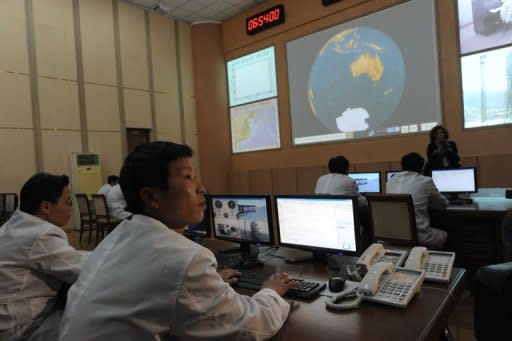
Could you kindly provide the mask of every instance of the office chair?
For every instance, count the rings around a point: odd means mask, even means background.
[[[512,210],[509,210],[503,219],[501,229],[502,233],[503,253],[503,260],[507,262],[508,261],[512,261]]]
[[[411,194],[387,194],[383,195],[373,194],[367,196],[370,215],[370,233],[372,242],[380,241],[396,245],[413,246],[417,245],[417,231],[414,207]]]
[[[79,244],[82,245],[82,238],[84,231],[89,231],[88,244],[92,243],[91,242],[91,237],[94,223],[96,225],[96,218],[91,211],[88,198],[86,194],[82,193],[76,193],[75,195],[78,205],[79,212],[80,216],[80,227],[79,240]]]
[[[101,194],[92,194],[92,198],[94,207],[95,208],[97,229],[96,232],[96,246],[99,242],[99,237],[104,238],[105,234],[105,227],[107,230],[107,234],[111,232],[122,220],[113,218],[111,217],[106,200],[105,195]]]
[[[474,310],[474,329],[475,335],[478,340],[512,340],[512,270],[512,262],[485,266],[478,269],[473,278]]]

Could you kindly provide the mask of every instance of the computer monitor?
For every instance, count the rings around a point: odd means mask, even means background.
[[[473,193],[477,192],[476,171],[475,167],[467,167],[467,168],[432,170],[432,179],[440,192],[447,193]]]
[[[396,174],[401,172],[401,170],[390,170],[385,172],[386,176],[386,181],[389,181],[391,178],[392,177]]]
[[[273,243],[273,235],[270,196],[266,195],[216,195],[210,194],[209,201],[212,211],[213,232],[215,238],[238,243],[241,245],[236,250],[247,254],[250,252],[250,244],[269,244]],[[226,251],[235,251],[236,249],[223,250]]]
[[[352,172],[347,175],[355,180],[359,188],[359,193],[381,193],[381,176],[380,172]]]
[[[357,212],[357,197],[330,195],[274,195],[277,223],[277,227],[279,243],[284,246],[312,251],[315,258],[323,258],[326,253],[332,253],[350,255],[358,255],[360,251],[360,242],[359,225]]]
[[[208,204],[204,212],[204,215],[202,221],[198,223],[189,225],[186,227],[183,233],[188,238],[198,242],[202,242],[202,239],[211,237],[211,205]],[[209,200],[209,196],[205,194],[206,203]]]

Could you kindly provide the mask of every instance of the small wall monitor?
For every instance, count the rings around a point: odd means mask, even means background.
[[[209,203],[212,210],[212,217],[214,238],[240,243],[240,248],[236,250],[245,253],[249,253],[250,244],[271,244],[273,241],[273,233],[271,216],[271,208],[270,197],[267,195],[210,195]]]
[[[432,170],[432,178],[436,186],[440,192],[447,193],[473,193],[477,192],[476,174],[476,170],[473,166],[468,168],[449,169],[437,170]]]
[[[391,178],[392,177],[396,174],[401,172],[401,170],[390,170],[385,172],[386,174],[386,181],[389,181]]]
[[[356,255],[360,252],[359,225],[357,213],[357,197],[326,195],[274,195],[277,221],[279,243],[284,246],[312,251],[315,258],[320,258],[326,253],[341,253],[347,255]]]
[[[359,193],[381,193],[381,176],[380,172],[352,172],[347,175],[355,180],[359,188]]]

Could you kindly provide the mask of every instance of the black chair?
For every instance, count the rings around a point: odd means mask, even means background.
[[[512,262],[486,266],[479,268],[473,277],[474,310],[474,329],[475,335],[478,340],[512,340]]]
[[[122,220],[113,218],[111,217],[106,200],[105,195],[101,194],[92,194],[92,198],[94,207],[95,208],[97,229],[96,234],[96,246],[101,238],[104,238],[105,234],[105,227],[107,230],[107,234],[111,232]]]
[[[91,242],[91,237],[93,228],[96,223],[96,217],[92,213],[90,207],[88,198],[86,194],[82,193],[76,193],[75,195],[78,205],[79,212],[80,216],[80,227],[79,240],[79,244],[82,245],[82,237],[84,232],[87,231],[89,232],[88,240],[88,244],[92,243]]]
[[[505,216],[502,222],[502,234],[503,254],[503,260],[506,262],[512,261],[512,210],[509,210]]]

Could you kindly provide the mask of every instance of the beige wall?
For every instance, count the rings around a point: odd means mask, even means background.
[[[279,117],[282,149],[232,155],[228,139],[211,139],[211,130],[227,132],[229,138],[229,118],[227,105],[218,108],[216,119],[207,126],[199,125],[199,141],[201,158],[206,158],[214,152],[219,159],[230,158],[222,165],[234,172],[277,168],[323,166],[332,155],[345,154],[353,164],[375,163],[399,160],[404,153],[416,151],[424,155],[429,138],[424,134],[322,144],[294,147],[292,145],[287,73],[286,42],[337,24],[345,22],[401,2],[401,0],[345,0],[327,7],[322,6],[321,1],[299,0],[277,0],[268,2],[247,12],[232,18],[222,24],[222,36],[217,39],[217,44],[223,44],[224,59],[229,60],[271,45],[275,45],[279,102]],[[462,157],[493,156],[512,153],[511,127],[501,127],[464,130],[457,33],[456,0],[437,0],[439,60],[443,118],[452,138],[457,142]],[[285,8],[286,20],[284,24],[252,36],[247,36],[245,32],[245,20],[247,16],[282,2]],[[198,116],[201,107],[216,106],[208,97],[197,97]],[[219,69],[218,61],[210,58],[210,62],[201,60],[201,68]],[[222,186],[222,181],[213,177],[209,186]],[[196,75],[196,83],[201,79],[201,75]],[[219,95],[226,97],[226,90]]]
[[[191,68],[192,53],[190,39],[190,26],[122,3],[108,0],[31,0],[27,2],[18,0],[1,0],[0,5],[0,44],[3,48],[0,57],[0,157],[3,161],[0,170],[0,192],[11,191],[18,192],[24,181],[37,170],[69,174],[69,153],[85,151],[99,154],[103,176],[118,174],[123,158],[124,128],[156,128],[151,135],[155,139],[189,143],[194,148],[197,144],[197,131],[195,123],[194,89]],[[30,64],[30,46],[35,52],[34,64]],[[119,103],[119,91],[123,96],[125,102]],[[38,157],[42,157],[42,165],[38,166]],[[80,90],[85,95],[80,102]],[[120,40],[116,45],[116,31]],[[156,110],[152,113],[152,100]],[[37,74],[30,73],[37,68]]]

